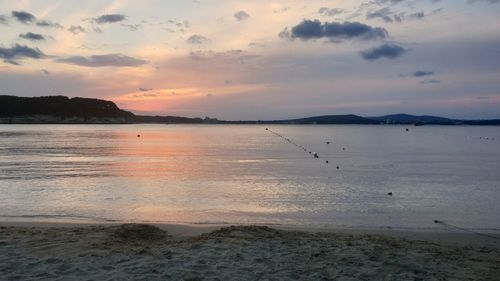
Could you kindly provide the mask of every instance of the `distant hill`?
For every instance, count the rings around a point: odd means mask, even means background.
[[[458,121],[456,120],[441,117],[424,115],[422,116],[417,116],[406,114],[401,113],[397,114],[388,115],[377,117],[366,117],[369,119],[377,121],[381,123],[398,124],[410,124],[420,122],[430,124],[454,124]]]
[[[137,115],[121,109],[111,101],[87,98],[69,98],[65,96],[23,97],[0,95],[0,123],[21,124],[75,124],[100,123],[104,124],[117,123],[133,123],[192,124],[308,124],[398,124],[439,125],[500,125],[500,119],[488,120],[457,120],[434,116],[415,116],[401,113],[376,117],[363,117],[355,115],[327,115],[285,120],[231,121],[205,117],[204,119],[173,116],[157,116]]]
[[[279,120],[269,120],[247,121],[234,121],[218,120],[217,123],[222,124],[379,124],[380,122],[355,115],[327,115],[323,116],[319,116],[302,118],[295,119]]]
[[[451,119],[442,117],[425,115],[417,116],[406,114],[401,113],[397,114],[388,115],[377,117],[366,117],[369,119],[376,121],[380,123],[389,124],[408,124],[431,125],[500,125],[500,119],[480,120],[471,120]]]
[[[355,115],[327,115],[325,116],[320,116],[304,118],[297,119],[285,120],[281,121],[281,123],[290,124],[378,124],[378,121]]]

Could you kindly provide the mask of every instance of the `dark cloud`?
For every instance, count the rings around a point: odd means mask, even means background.
[[[55,22],[53,22],[46,20],[41,20],[36,23],[37,26],[44,27],[62,28],[64,27],[60,24]]]
[[[246,12],[241,10],[241,11],[236,12],[234,15],[234,16],[238,21],[242,21],[247,19],[251,16]]]
[[[318,11],[318,13],[324,16],[334,16],[340,14],[344,12],[344,10],[339,8],[333,8],[321,7]]]
[[[114,23],[122,21],[126,19],[126,16],[122,14],[108,14],[100,16],[99,17],[94,19],[94,22],[98,23],[96,24]]]
[[[23,11],[12,11],[11,15],[17,20],[22,23],[25,24],[30,24],[36,21],[36,17],[30,13]]]
[[[19,37],[21,38],[32,41],[41,41],[45,40],[45,37],[43,35],[30,32],[26,32],[28,33],[20,34]]]
[[[152,91],[154,89],[152,88],[139,88],[139,91],[144,92]]]
[[[434,72],[432,71],[418,70],[412,73],[412,75],[416,77],[419,77],[430,76],[434,75]]]
[[[192,35],[185,41],[191,44],[192,44],[198,45],[203,44],[211,41],[207,38],[203,36],[199,35]]]
[[[56,61],[58,62],[76,65],[90,67],[105,67],[109,66],[122,67],[134,67],[146,64],[147,61],[123,55],[119,54],[108,54],[104,55],[95,55],[87,57],[81,56],[75,56],[57,59]]]
[[[382,39],[387,37],[388,35],[387,31],[383,28],[376,27],[372,27],[368,25],[357,22],[349,22],[339,23],[335,22],[329,23],[328,22],[322,23],[318,20],[303,20],[301,23],[291,28],[291,30],[285,29],[278,35],[282,38],[294,39],[298,38],[304,40],[311,40],[325,38],[329,39],[331,41],[337,41],[345,39],[362,39],[366,40],[371,39]]]
[[[0,58],[4,60],[4,62],[15,65],[19,65],[18,59],[19,61],[25,58],[38,59],[44,58],[45,56],[42,51],[37,48],[29,48],[31,47],[16,44],[10,48],[6,48],[0,47]]]
[[[404,48],[400,46],[393,44],[383,44],[383,45],[361,52],[361,55],[364,59],[372,61],[377,59],[384,58],[394,59],[401,56],[402,55],[408,51]]]
[[[74,34],[85,33],[87,32],[86,29],[81,26],[77,25],[79,26],[72,26],[67,30]]]

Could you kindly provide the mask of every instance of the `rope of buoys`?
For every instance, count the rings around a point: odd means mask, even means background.
[[[496,239],[496,240],[500,239],[500,237],[495,236],[488,234],[482,233],[475,231],[474,230],[456,226],[445,222],[440,220],[434,220],[434,223],[443,225],[444,226],[449,228],[450,227],[454,229],[459,230],[477,235],[490,238],[492,239]]]
[[[478,232],[471,229],[456,226],[445,222],[440,220],[434,220],[434,223],[443,225],[449,232],[452,229],[458,230],[489,238],[499,240],[500,237],[495,236],[488,234]],[[267,128],[264,129],[267,131],[269,131],[275,135],[294,145],[315,158],[319,158],[318,153],[312,151],[303,146],[296,143],[289,138],[282,135]],[[415,214],[415,211],[399,202],[395,202],[396,204],[410,212]],[[500,138],[495,139],[490,137],[482,138],[484,137],[479,137],[479,139],[490,140],[496,140],[500,141]],[[345,180],[344,176],[342,172],[340,172],[342,179],[340,184],[342,185]],[[389,197],[393,197],[393,192],[388,192],[385,194]],[[340,167],[336,165],[336,169],[340,171]],[[330,162],[326,159],[325,163],[327,164]],[[326,144],[330,144],[330,141],[327,141]],[[345,150],[345,147],[342,147],[342,150]],[[410,131],[407,128],[406,131]],[[348,189],[344,187],[344,189]]]
[[[284,140],[300,149],[305,152],[306,152],[310,155],[315,158],[319,158],[319,157],[318,153],[311,151],[313,150],[309,150],[304,146],[299,144],[289,138],[282,135],[268,128],[265,128],[266,131],[268,131]]]

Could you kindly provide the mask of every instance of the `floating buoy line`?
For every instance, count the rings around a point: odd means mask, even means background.
[[[303,151],[307,153],[314,158],[319,158],[319,157],[318,153],[315,152],[306,148],[306,147],[301,145],[297,143],[291,139],[280,134],[268,128],[265,129],[265,130],[270,132],[276,136],[282,139],[298,148]]]
[[[459,227],[445,222],[440,220],[434,220],[434,223],[443,225],[445,227],[449,229],[450,228],[461,231],[466,232],[480,236],[498,240],[500,239],[500,237],[488,234],[478,232],[471,229]]]
[[[478,232],[472,229],[456,226],[445,222],[441,220],[435,219],[434,223],[442,225],[449,231],[457,230],[493,239],[500,239],[500,237],[488,234]],[[301,150],[307,153],[311,156],[316,159],[320,158],[318,153],[308,149],[304,146],[297,143],[291,139],[280,134],[266,127],[265,130],[270,132],[276,136],[295,146]],[[415,211],[408,207],[403,205],[399,202],[396,202],[396,204],[410,212],[415,213]],[[489,137],[479,137],[479,139],[484,140],[496,141],[496,140],[500,141],[500,139],[493,138]],[[388,197],[393,197],[393,192],[387,192],[386,195]],[[344,179],[343,172],[342,174],[341,172],[342,178],[341,186]],[[332,142],[326,140],[326,144],[328,145]],[[340,170],[340,166],[336,166],[336,170]],[[324,163],[329,164],[328,159]],[[345,151],[345,147],[342,147],[342,150]],[[410,130],[406,129],[404,130],[407,132]]]

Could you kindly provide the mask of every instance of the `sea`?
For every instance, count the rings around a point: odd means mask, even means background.
[[[0,125],[0,221],[124,222],[198,224],[256,224],[351,228],[429,229],[454,228],[475,231],[500,231],[500,127],[489,126],[330,125],[201,125],[131,124],[127,125]]]

